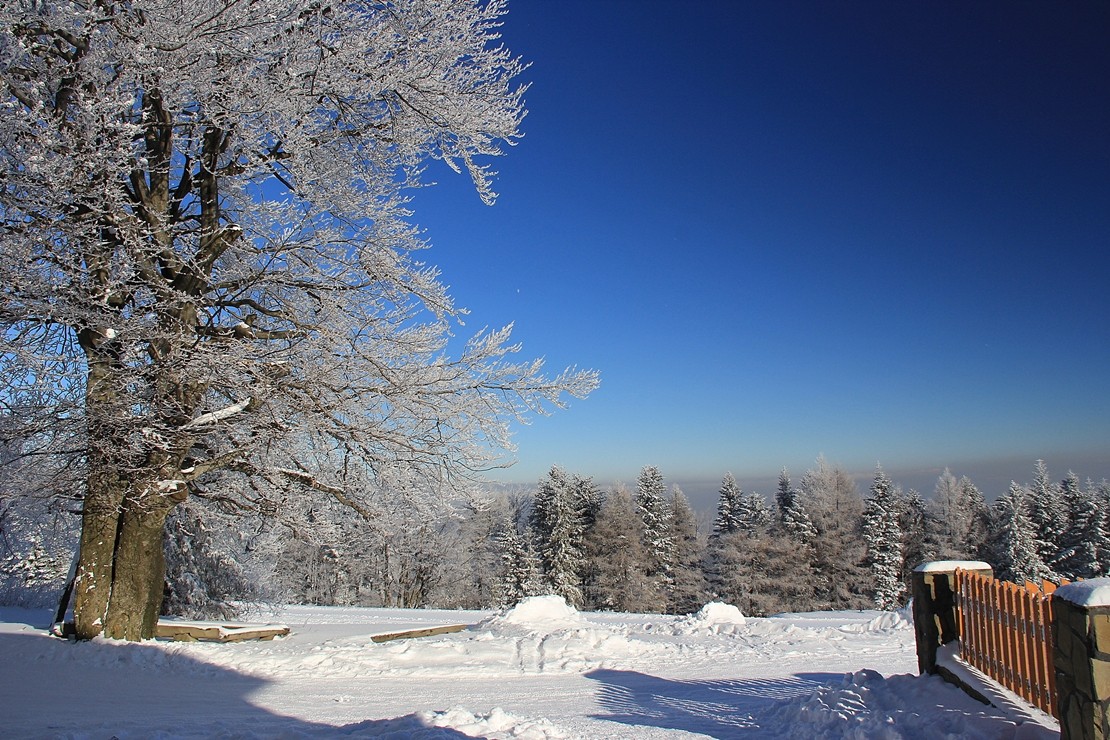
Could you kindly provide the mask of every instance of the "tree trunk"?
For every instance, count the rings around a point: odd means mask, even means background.
[[[115,639],[134,640],[150,639],[154,637],[163,595],[165,568],[163,537],[164,524],[171,507],[165,503],[164,497],[149,494],[140,499],[126,499],[115,556],[110,600],[104,626],[104,635]]]
[[[75,586],[74,620],[76,636],[80,639],[91,639],[101,633],[109,605],[124,485],[117,479],[105,480],[109,475],[90,475],[83,509],[78,568]]]
[[[75,631],[78,639],[90,639],[101,634],[113,639],[140,640],[153,638],[162,602],[165,570],[163,535],[165,520],[179,498],[161,495],[148,488],[142,496],[119,496],[115,505],[96,505],[96,501],[112,500],[111,491],[89,494],[83,519],[75,611]]]

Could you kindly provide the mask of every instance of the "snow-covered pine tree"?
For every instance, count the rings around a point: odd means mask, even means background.
[[[762,494],[752,491],[743,493],[740,500],[739,513],[736,518],[740,531],[754,533],[765,529],[767,525],[771,523],[772,517]]]
[[[587,535],[586,548],[597,576],[592,580],[587,598],[591,608],[602,610],[642,612],[660,612],[665,604],[665,598],[656,580],[649,575],[649,555],[644,545],[643,521],[631,493],[622,486],[618,486],[607,496],[594,526]]]
[[[1081,489],[1073,472],[1060,487],[1069,506],[1069,525],[1061,537],[1061,548],[1052,569],[1061,576],[1071,580],[1096,578],[1105,576],[1104,564],[1110,555],[1110,542],[1106,528],[1106,511],[1100,504],[1098,492],[1093,482],[1088,479],[1086,487]]]
[[[1030,515],[1030,494],[1024,486],[1012,481],[1007,492],[998,499],[992,509],[992,522],[989,549],[997,578],[1022,583],[1027,580],[1038,583],[1043,579],[1050,579],[1056,576],[1041,559],[1034,530],[1035,525]]]
[[[1061,545],[1061,538],[1067,527],[1068,511],[1062,499],[1059,487],[1051,482],[1047,466],[1044,460],[1040,459],[1035,461],[1033,480],[1027,489],[1025,497],[1027,514],[1032,524],[1032,531],[1035,537],[1038,559],[1050,569],[1057,558]]]
[[[797,542],[807,546],[812,545],[817,536],[817,531],[808,514],[797,490],[792,487],[787,469],[783,468],[780,473],[776,498],[778,513],[778,520],[785,533]]]
[[[573,497],[581,528],[584,533],[592,528],[604,502],[604,495],[600,488],[591,477],[583,477],[576,474],[571,477],[570,485],[573,492]]]
[[[959,481],[960,489],[959,505],[966,516],[964,533],[962,543],[962,553],[961,558],[968,558],[972,559],[984,557],[989,537],[991,516],[990,507],[986,504],[985,497],[976,485],[966,476],[962,476]]]
[[[539,593],[540,589],[538,563],[529,538],[520,532],[513,518],[507,517],[502,523],[495,539],[496,550],[499,556],[501,567],[494,591],[495,604],[500,607],[506,607],[514,605],[524,598]]]
[[[698,531],[697,518],[686,496],[679,487],[674,485],[669,503],[670,515],[669,528],[670,538],[674,545],[674,563],[672,571],[672,580],[666,593],[667,601],[666,608],[668,613],[680,614],[693,612],[706,602],[706,580],[702,565],[705,554],[705,548]]]
[[[879,609],[888,610],[896,609],[903,604],[906,590],[901,574],[903,558],[902,547],[902,532],[899,524],[900,498],[893,484],[882,469],[878,466],[863,513],[862,530],[867,549],[867,561],[870,568],[874,603]]]
[[[669,586],[674,558],[674,544],[669,535],[669,509],[666,499],[666,488],[662,474],[656,466],[645,466],[639,475],[635,500],[643,525],[644,548],[647,553],[649,574],[655,581],[659,592],[665,592]]]
[[[168,519],[165,534],[166,576],[167,592],[162,605],[162,613],[192,619],[225,619],[239,615],[241,602],[257,600],[261,595],[258,586],[249,578],[242,565],[231,555],[242,550],[237,542],[221,542],[218,533],[210,526],[200,503],[189,501],[179,506]],[[218,529],[225,538],[239,539],[224,525]],[[224,519],[216,519],[221,524],[225,524]]]
[[[731,472],[728,472],[723,479],[719,491],[717,511],[713,526],[713,536],[719,536],[737,531],[739,527],[739,515],[743,493],[737,484]]]
[[[571,481],[563,470],[557,466],[553,466],[546,477],[540,484],[531,517],[531,521],[544,584],[551,593],[559,595],[575,606],[582,606],[581,580],[579,574],[582,558],[582,532],[578,503]]]
[[[940,528],[921,493],[911,488],[902,501],[899,516],[899,523],[902,534],[902,548],[903,552],[900,576],[903,583],[910,584],[911,574],[916,566],[924,562],[937,559],[940,551],[937,534]]]

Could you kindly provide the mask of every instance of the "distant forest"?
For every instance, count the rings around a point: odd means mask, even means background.
[[[604,491],[593,480],[553,467],[532,491],[509,494],[477,491],[445,505],[440,495],[383,492],[381,507],[370,520],[338,502],[290,500],[287,511],[252,517],[223,512],[210,501],[191,499],[174,513],[165,540],[167,563],[165,612],[190,617],[229,616],[269,602],[476,609],[510,605],[531,594],[556,593],[580,609],[687,614],[711,600],[729,602],[753,617],[783,612],[900,607],[906,602],[909,574],[919,562],[936,559],[984,559],[1001,579],[1038,581],[1097,577],[1110,574],[1110,483],[1079,480],[1073,472],[1054,482],[1043,460],[1035,462],[1031,484],[1014,484],[989,507],[975,483],[944,470],[929,498],[913,490],[903,491],[879,468],[864,493],[844,470],[820,459],[795,482],[783,469],[773,499],[740,488],[730,473],[722,479],[715,517],[699,519],[678,486],[668,487],[658,467],[643,467],[634,489],[619,485]],[[44,605],[59,594],[73,552],[76,516],[34,508],[35,501],[0,501],[0,602]]]

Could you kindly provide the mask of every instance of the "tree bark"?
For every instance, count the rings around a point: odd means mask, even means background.
[[[109,605],[122,498],[119,481],[95,480],[106,476],[90,475],[83,511],[78,569],[75,584],[74,622],[77,639],[91,639],[101,633]]]
[[[167,504],[165,497],[149,494],[137,499],[127,498],[121,519],[111,587],[111,596],[104,624],[104,633],[107,637],[126,640],[150,639],[154,637],[162,600],[165,569],[163,542],[163,526],[173,504]]]

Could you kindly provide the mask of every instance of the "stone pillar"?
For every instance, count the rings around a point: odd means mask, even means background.
[[[937,673],[936,657],[938,647],[959,638],[959,626],[956,621],[956,616],[953,587],[953,573],[958,569],[975,572],[988,577],[993,577],[993,570],[988,564],[980,561],[937,561],[923,563],[917,566],[912,573],[913,614],[919,669],[920,674]]]
[[[1110,579],[1103,577],[1061,586],[1053,595],[1053,619],[1054,663],[1058,712],[1061,729],[1061,740],[1110,740]]]

